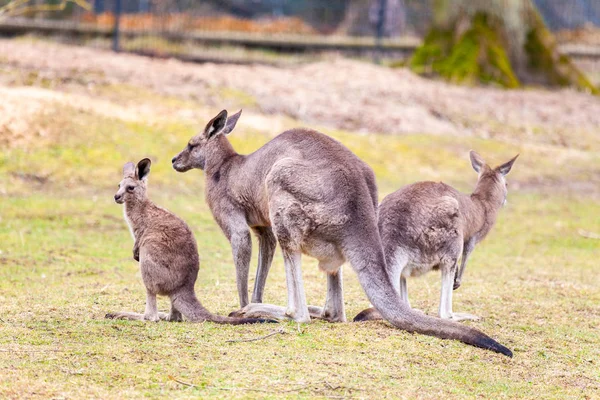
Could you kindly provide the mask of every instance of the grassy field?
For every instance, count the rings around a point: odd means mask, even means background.
[[[200,247],[201,271],[196,287],[199,298],[211,311],[226,314],[238,307],[231,251],[204,202],[203,174],[198,170],[179,175],[170,168],[170,160],[199,126],[176,118],[164,118],[160,123],[128,120],[51,103],[31,122],[42,134],[17,146],[2,148],[0,161],[0,398],[304,398],[308,397],[335,398],[597,398],[600,388],[600,275],[598,271],[599,240],[582,237],[579,230],[600,233],[600,203],[597,193],[572,183],[596,179],[600,166],[599,148],[576,150],[560,147],[424,134],[381,136],[324,130],[351,148],[376,170],[382,197],[406,183],[421,180],[442,180],[467,192],[477,180],[468,160],[468,149],[474,148],[495,163],[504,162],[518,152],[522,153],[509,177],[509,200],[489,238],[474,251],[461,288],[455,294],[454,309],[484,317],[480,322],[468,322],[514,350],[513,360],[452,341],[404,333],[383,322],[333,324],[317,322],[305,326],[288,323],[236,327],[183,323],[150,323],[104,320],[106,312],[125,310],[143,312],[145,296],[137,264],[130,258],[133,244],[119,207],[113,200],[123,163],[149,156],[154,162],[150,180],[150,197],[177,214],[190,223]],[[409,283],[412,306],[436,316],[439,297],[439,274],[433,273]],[[234,147],[244,154],[258,148],[278,132],[247,127],[253,113],[243,115],[231,137]],[[321,305],[325,298],[325,278],[312,259],[304,258],[303,270],[309,303]],[[352,271],[345,267],[345,301],[349,320],[369,304]],[[265,301],[282,305],[286,302],[283,263],[278,254],[268,280]],[[173,100],[155,94],[139,101],[165,103]],[[135,88],[121,92],[111,89],[113,98],[128,97]],[[254,342],[240,342],[282,330],[279,334]],[[219,110],[197,104],[207,116]],[[158,306],[165,311],[169,303],[162,298]],[[297,121],[285,120],[286,127],[296,126]]]

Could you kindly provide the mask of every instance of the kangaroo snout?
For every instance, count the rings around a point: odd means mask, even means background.
[[[171,159],[172,164],[172,168],[178,172],[185,172],[191,169],[192,168],[189,164],[189,160],[188,158],[189,154],[184,151],[178,154]]]
[[[116,203],[121,204],[123,203],[122,196],[117,194],[115,194],[114,197]]]

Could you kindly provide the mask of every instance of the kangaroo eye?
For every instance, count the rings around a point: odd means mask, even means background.
[[[188,144],[187,147],[188,151],[192,151],[194,147],[195,146],[193,146],[190,144]]]
[[[136,188],[133,186],[128,186],[127,189],[127,191],[131,192]]]

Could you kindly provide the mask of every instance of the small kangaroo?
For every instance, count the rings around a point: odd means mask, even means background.
[[[147,295],[145,313],[119,312],[106,314],[106,318],[113,319],[143,320],[154,321],[162,320],[175,321],[182,321],[182,316],[193,322],[208,321],[225,324],[239,324],[267,322],[261,319],[221,317],[213,314],[203,307],[195,295],[194,287],[199,269],[199,259],[195,238],[185,222],[170,212],[153,204],[147,197],[147,179],[150,171],[151,161],[147,157],[138,163],[137,167],[130,161],[123,166],[123,178],[114,197],[117,204],[125,203],[124,216],[134,239],[133,258],[139,262]],[[170,296],[171,309],[169,314],[157,311],[156,295]]]
[[[476,316],[464,313],[452,313],[452,292],[460,286],[468,258],[477,243],[483,240],[493,227],[499,210],[506,203],[507,185],[505,178],[518,156],[495,168],[491,169],[476,152],[470,151],[470,158],[473,168],[479,175],[475,189],[471,195],[466,195],[443,183],[427,182],[420,182],[406,186],[384,198],[379,208],[378,226],[384,249],[388,274],[403,300],[409,305],[406,278],[419,276],[437,268],[441,271],[442,281],[439,318],[457,320],[478,320]],[[355,317],[355,321],[382,319],[381,315],[374,307],[361,312]],[[460,268],[457,268],[458,260],[462,255]]]
[[[512,356],[510,350],[476,329],[450,321],[431,317],[410,308],[401,298],[387,274],[383,249],[377,226],[377,187],[372,169],[338,141],[314,130],[294,129],[281,133],[252,154],[242,155],[236,153],[225,135],[233,131],[242,111],[228,117],[227,111],[223,110],[207,124],[203,131],[192,137],[185,148],[172,159],[173,168],[180,173],[193,169],[205,170],[206,199],[216,221],[230,242],[236,267],[238,291],[242,308],[235,316],[291,319],[297,322],[310,322],[312,316],[335,322],[345,322],[341,265],[349,261],[370,301],[388,321],[398,328],[446,339],[456,339],[475,346]],[[288,294],[287,307],[259,303],[276,243],[280,245],[283,254]],[[301,254],[312,256],[319,261],[319,268],[327,275],[327,295],[324,307],[309,307],[306,301],[301,270]],[[260,253],[253,303],[248,304],[247,282],[251,251],[250,228],[259,235]]]

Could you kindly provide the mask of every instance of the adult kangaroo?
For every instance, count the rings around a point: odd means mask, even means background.
[[[410,308],[400,297],[387,275],[384,255],[377,225],[377,188],[372,170],[341,143],[321,133],[306,129],[295,129],[283,132],[252,154],[238,155],[225,136],[233,130],[242,111],[228,118],[224,109],[207,124],[204,130],[191,138],[186,148],[172,159],[174,169],[181,172],[196,168],[204,170],[206,175],[206,198],[216,220],[231,243],[236,266],[239,288],[245,287],[249,262],[251,249],[249,229],[272,231],[280,245],[284,260],[288,293],[288,309],[272,305],[252,303],[245,306],[240,313],[249,316],[257,315],[292,319],[298,322],[310,322],[310,312],[306,302],[301,271],[301,253],[319,259],[319,268],[327,274],[327,293],[325,307],[311,312],[332,321],[345,321],[341,267],[347,259],[356,272],[360,282],[370,301],[391,324],[410,332],[417,332],[445,339],[453,339],[511,356],[511,351],[476,329],[453,322],[427,316]],[[266,277],[269,261],[259,265],[259,278]]]
[[[477,244],[485,238],[494,226],[498,212],[506,201],[507,185],[505,178],[518,156],[499,166],[492,168],[475,152],[471,150],[470,158],[473,169],[479,174],[476,186],[472,194],[466,195],[441,182],[419,182],[404,187],[384,198],[379,208],[378,224],[385,255],[388,274],[405,302],[409,304],[406,278],[422,275],[432,270],[440,269],[442,280],[439,313],[440,318],[456,320],[475,320],[479,317],[465,313],[453,313],[452,308],[452,294],[461,284],[462,278],[469,256]],[[382,319],[374,307],[361,312],[355,317],[355,321]],[[460,257],[460,268],[458,263]]]

